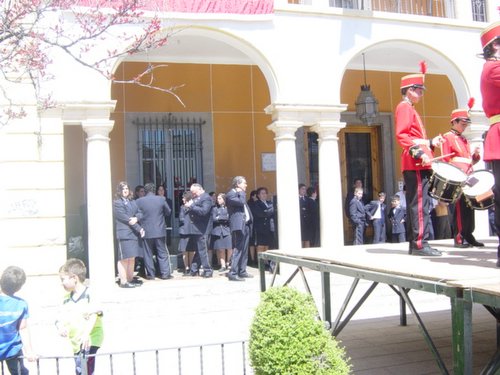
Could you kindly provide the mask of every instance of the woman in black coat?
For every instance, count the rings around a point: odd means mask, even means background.
[[[228,270],[231,256],[232,254],[232,239],[229,224],[229,216],[225,202],[225,193],[221,193],[217,195],[217,205],[212,210],[213,228],[211,234],[211,244],[210,248],[216,251],[220,266],[219,272],[224,272]]]
[[[139,238],[144,236],[144,230],[139,224],[136,216],[138,209],[136,202],[132,199],[132,195],[126,182],[120,182],[117,187],[116,194],[116,198],[113,202],[113,210],[115,222],[116,237],[118,241],[118,260],[117,265],[120,282],[120,287],[125,288],[132,288],[141,284],[141,282],[133,278],[134,273],[135,257],[140,256]]]

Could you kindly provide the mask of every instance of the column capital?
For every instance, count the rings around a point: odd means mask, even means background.
[[[299,121],[287,121],[279,120],[274,122],[267,126],[268,129],[274,132],[276,136],[274,140],[295,140],[296,138],[295,133],[299,128],[303,126],[303,123]]]
[[[311,126],[311,130],[318,134],[320,140],[338,140],[338,132],[346,126],[346,123],[338,121],[334,121],[330,120],[330,121],[324,120],[326,121],[318,121],[315,125]]]
[[[87,135],[87,142],[98,140],[104,140],[109,142],[110,138],[109,139],[109,134],[113,128],[114,124],[114,120],[104,119],[100,120],[96,119],[89,120],[85,120],[81,122],[83,129]]]

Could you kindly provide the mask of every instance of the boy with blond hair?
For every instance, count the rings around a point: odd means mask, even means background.
[[[84,284],[86,276],[86,268],[83,262],[78,259],[68,259],[64,265],[59,269],[59,273],[62,285],[68,294],[64,298],[62,311],[59,318],[56,322],[56,326],[61,336],[69,338],[75,356],[76,374],[84,373],[90,375],[94,374],[95,362],[95,355],[103,342],[102,311],[90,303],[90,297],[89,288]],[[86,361],[81,361],[83,357]],[[86,368],[86,373],[82,370]]]

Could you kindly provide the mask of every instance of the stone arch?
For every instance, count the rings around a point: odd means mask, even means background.
[[[145,61],[149,58],[153,57],[172,62],[179,61],[188,62],[186,61],[199,62],[232,63],[236,61],[242,63],[258,66],[265,78],[268,86],[271,102],[274,102],[279,90],[277,78],[275,73],[271,64],[264,54],[254,45],[248,40],[233,33],[207,26],[178,25],[168,31],[172,33],[171,42],[160,48],[154,51],[149,51],[148,55],[142,54],[126,57],[116,62],[113,68],[113,73],[123,61]],[[189,55],[182,56],[182,53],[187,51],[181,49],[172,53],[176,48],[175,44],[183,40],[187,40],[200,46],[204,45],[206,50],[208,44],[213,43],[219,50],[224,49],[225,54],[222,58],[204,53],[193,53]],[[192,50],[196,49],[195,45]]]
[[[359,48],[353,49],[352,53],[346,58],[346,63],[343,68],[343,74],[348,68],[363,69],[362,56],[363,52],[369,59],[369,66],[367,63],[367,70],[388,71],[418,73],[419,65],[419,61],[424,60],[427,62],[429,72],[446,75],[455,91],[458,103],[466,103],[471,94],[471,90],[459,65],[458,65],[447,56],[429,45],[414,40],[392,39],[359,46]],[[396,56],[393,60],[389,60],[392,56]]]

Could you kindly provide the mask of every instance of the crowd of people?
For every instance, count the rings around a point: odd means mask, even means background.
[[[220,274],[226,274],[229,281],[242,281],[253,276],[246,269],[247,265],[256,266],[258,253],[277,248],[277,231],[276,202],[269,198],[267,187],[259,187],[256,191],[251,191],[247,200],[247,182],[243,176],[235,176],[228,192],[222,193],[207,193],[200,183],[192,183],[188,190],[183,193],[181,205],[177,208],[179,225],[178,258],[174,267],[185,276],[200,276],[204,278],[212,277],[216,268]],[[143,281],[133,275],[137,272],[146,280],[160,279],[167,280],[173,277],[167,238],[165,233],[171,221],[172,203],[166,200],[163,186],[157,187],[152,183],[137,186],[132,194],[127,182],[120,182],[117,187],[113,208],[117,243],[117,263],[119,286],[123,288],[135,288],[141,286]],[[271,263],[265,265],[269,272],[273,270]]]

